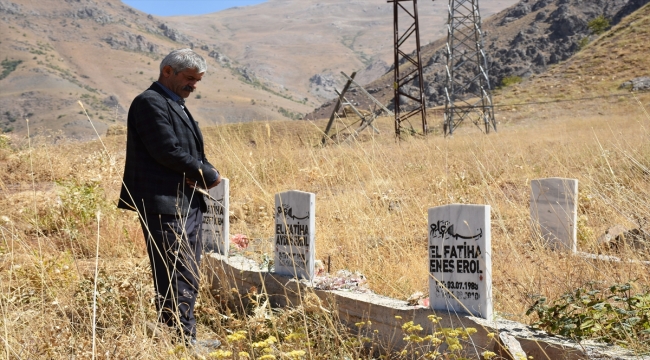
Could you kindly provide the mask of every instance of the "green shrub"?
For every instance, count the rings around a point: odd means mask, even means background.
[[[523,81],[522,77],[518,76],[507,76],[509,77],[504,77],[501,82],[501,86],[504,87],[520,83]]]
[[[0,75],[0,80],[4,79],[6,77],[17,68],[18,65],[22,63],[22,60],[12,60],[4,59],[0,64],[3,68],[3,70],[1,74]]]
[[[636,344],[644,344],[644,351],[650,350],[650,290],[646,289],[645,293],[633,295],[631,283],[613,285],[605,289],[597,289],[595,281],[575,290],[564,294],[549,307],[546,297],[541,297],[526,311],[527,316],[535,312],[539,320],[531,325],[551,333],[577,339],[589,338],[621,345]]]
[[[610,21],[602,15],[600,15],[600,16],[588,22],[588,27],[592,33],[598,35],[603,33],[609,29],[610,27]]]

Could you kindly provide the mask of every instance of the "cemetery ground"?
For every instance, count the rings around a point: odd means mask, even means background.
[[[246,249],[232,249],[261,263],[272,254],[274,194],[292,189],[316,193],[316,258],[330,264],[330,274],[343,269],[364,274],[369,288],[376,293],[405,300],[417,292],[428,293],[427,209],[454,203],[491,205],[493,296],[495,314],[527,324],[537,321],[536,313],[525,313],[543,295],[550,303],[579,288],[605,289],[616,284],[631,283],[630,294],[647,293],[650,281],[649,267],[635,260],[650,260],[650,248],[634,249],[624,246],[614,250],[599,245],[597,238],[613,225],[649,232],[650,200],[650,95],[633,97],[608,98],[587,102],[498,108],[499,132],[485,136],[469,123],[458,129],[452,139],[438,135],[394,141],[392,119],[378,119],[380,134],[372,137],[368,130],[351,143],[318,147],[324,122],[258,122],[217,126],[204,129],[208,157],[230,181],[230,234],[245,234],[251,241]],[[124,159],[125,136],[103,137],[107,152],[100,141],[68,142],[53,135],[31,138],[0,137],[0,358],[93,358],[93,299],[96,250],[98,255],[95,357],[100,358],[141,358],[160,359],[190,357],[182,348],[174,347],[166,333],[151,339],[145,323],[155,320],[152,283],[142,235],[135,213],[116,210]],[[363,344],[373,341],[348,333],[337,321],[336,310],[317,307],[270,310],[262,297],[251,295],[253,302],[245,314],[225,301],[216,300],[204,280],[197,310],[200,335],[218,337],[225,343],[214,358],[369,358]],[[579,179],[578,250],[633,260],[620,262],[597,261],[546,248],[542,240],[531,231],[529,204],[531,180],[549,176]],[[640,353],[648,351],[648,335],[627,333],[622,344]],[[414,334],[446,340],[467,335],[462,333],[418,334],[416,324],[404,324],[405,337]],[[412,346],[404,353],[392,353],[391,358],[423,358]],[[445,350],[456,356],[470,350]],[[437,127],[441,119],[432,117],[430,121]]]

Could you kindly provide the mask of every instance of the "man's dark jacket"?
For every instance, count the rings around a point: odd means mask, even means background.
[[[203,137],[198,126],[188,111],[186,115],[181,105],[171,100],[159,83],[154,83],[150,88],[136,97],[130,106],[127,122],[127,142],[125,167],[122,187],[118,207],[124,209],[137,210],[142,214],[185,214],[189,204],[193,208],[200,206],[204,212],[206,206],[202,195],[185,184],[186,177],[198,182],[201,186],[210,185],[216,181],[218,174],[205,157]]]

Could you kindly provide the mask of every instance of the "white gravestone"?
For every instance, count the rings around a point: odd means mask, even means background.
[[[276,273],[300,278],[313,279],[314,273],[315,251],[314,237],[315,231],[315,194],[298,191],[288,191],[275,195],[275,254],[274,261]]]
[[[207,212],[203,213],[202,234],[203,248],[208,252],[213,252],[228,256],[229,248],[229,179],[223,178],[219,185],[209,190],[208,192],[210,196],[204,196],[207,206]]]
[[[429,280],[430,304],[432,309],[452,312],[467,313],[487,319],[491,319],[493,313],[492,290],[490,205],[473,205],[453,204],[428,209],[429,230],[429,268],[430,276]]]
[[[577,252],[577,225],[578,185],[578,180],[574,179],[556,178],[548,178],[544,179],[531,180],[531,187],[532,191],[531,195],[530,208],[532,223],[533,227],[540,232],[542,238],[546,241],[548,246],[554,249],[564,249],[573,252]]]

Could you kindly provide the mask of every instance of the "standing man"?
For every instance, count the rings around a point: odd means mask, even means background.
[[[146,242],[156,293],[156,305],[160,322],[174,328],[187,346],[217,347],[220,343],[215,340],[197,342],[194,308],[199,288],[199,265],[202,246],[200,232],[203,213],[206,209],[205,201],[196,188],[207,189],[217,186],[221,180],[219,173],[205,158],[203,137],[197,124],[183,102],[196,88],[207,68],[205,60],[191,49],[174,50],[164,58],[160,65],[159,79],[133,100],[128,113],[126,157],[123,181],[118,207],[138,212]]]

